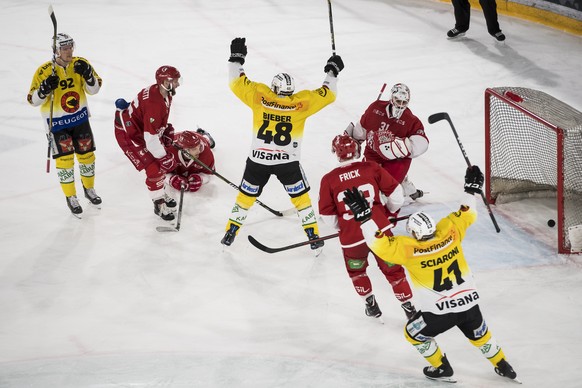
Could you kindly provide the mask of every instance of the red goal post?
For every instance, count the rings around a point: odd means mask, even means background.
[[[518,87],[497,87],[485,89],[485,128],[486,196],[490,203],[503,203],[527,198],[544,197],[556,197],[556,219],[558,235],[558,253],[582,253],[582,113],[561,101],[543,92],[531,89]]]

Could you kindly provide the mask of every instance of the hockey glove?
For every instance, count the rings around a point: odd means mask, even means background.
[[[464,192],[471,194],[481,194],[484,181],[484,175],[480,170],[478,166],[474,165],[475,166],[468,167],[466,171],[465,177]]]
[[[160,158],[157,159],[160,169],[163,174],[165,174],[172,171],[177,167],[177,163],[172,153],[167,153],[164,157]]]
[[[337,77],[339,73],[343,70],[344,66],[344,64],[340,56],[338,55],[332,55],[328,60],[324,68],[324,72],[326,73],[330,71],[334,74],[335,77]]]
[[[175,189],[180,191],[182,186],[188,187],[188,184],[186,178],[180,175],[172,175],[169,181],[170,185]]]
[[[231,55],[228,62],[237,62],[243,65],[245,61],[245,58],[247,54],[247,47],[245,43],[246,38],[236,38],[232,40],[230,47]]]
[[[174,128],[172,124],[168,123],[164,131],[161,139],[164,146],[165,147],[170,147],[175,139],[175,132]]]
[[[59,82],[60,78],[56,75],[49,75],[46,79],[41,82],[39,89],[39,97],[43,98],[43,99],[47,96],[54,90],[58,87]]]
[[[352,190],[344,190],[344,202],[350,209],[354,215],[355,220],[359,222],[363,223],[367,221],[371,218],[372,214],[370,206],[368,202],[360,191],[355,187],[353,187]]]
[[[201,188],[203,181],[202,177],[198,174],[192,174],[188,176],[188,190],[191,192],[195,192],[199,190]]]
[[[88,83],[93,84],[92,80],[93,76],[92,72],[92,68],[86,61],[82,59],[79,59],[75,62],[74,67],[74,72],[81,75]]]

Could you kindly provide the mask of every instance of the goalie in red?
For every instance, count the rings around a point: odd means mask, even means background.
[[[366,244],[359,225],[348,207],[343,201],[343,191],[357,186],[364,193],[369,203],[382,218],[378,217],[378,222],[383,224],[382,231],[391,236],[390,229],[393,225],[387,221],[387,215],[397,213],[404,201],[401,185],[375,162],[358,161],[360,154],[360,143],[346,135],[337,135],[332,142],[332,150],[341,165],[323,176],[320,186],[319,199],[319,208],[320,218],[326,223],[339,230],[339,237],[344,257],[346,268],[355,289],[365,302],[365,311],[368,316],[379,318],[382,314],[372,290],[372,284],[366,273],[368,262],[367,258],[371,251]],[[416,311],[411,301],[412,293],[403,268],[399,265],[389,264],[372,253],[380,269],[392,287],[395,296],[401,303],[408,319],[412,318]]]
[[[366,141],[366,146],[364,154],[365,160],[377,162],[397,180],[403,186],[404,194],[414,200],[423,196],[423,191],[416,189],[415,185],[408,179],[408,172],[413,159],[427,152],[429,142],[422,123],[412,112],[408,107],[410,99],[410,90],[404,83],[398,83],[392,87],[388,101],[378,99],[371,104],[356,123],[350,123],[344,133],[361,142]]]
[[[207,167],[213,171],[215,163],[214,155],[211,149],[214,147],[214,141],[208,132],[198,128],[198,132],[189,131],[185,131],[175,134],[174,145],[170,144],[166,146],[167,152],[173,154],[174,158],[177,162],[177,167],[168,174],[168,182],[174,189],[180,190],[183,185],[186,191],[193,192],[198,191],[202,185],[209,181],[209,176],[213,173],[206,168]],[[201,162],[199,164],[194,158]],[[202,163],[206,166],[205,168]]]

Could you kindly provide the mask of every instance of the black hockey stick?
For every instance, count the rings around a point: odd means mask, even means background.
[[[181,222],[181,218],[183,205],[183,201],[185,189],[186,187],[184,183],[183,185],[181,185],[180,193],[178,210],[177,215],[177,222],[175,227],[163,226],[159,226],[155,229],[159,232],[177,232],[180,230]]]
[[[335,41],[334,32],[333,22],[332,9],[331,0],[327,0],[328,4],[329,21],[330,27],[331,38],[332,52],[333,55],[336,55]]]
[[[224,177],[201,161],[197,158],[192,155],[186,150],[181,147],[176,143],[172,143],[172,145],[181,151],[185,154],[196,163],[201,166],[212,174],[216,176],[220,179],[225,182],[238,191],[240,189],[238,185],[236,185],[229,180]],[[288,211],[283,212],[275,210],[266,205],[257,199],[256,202],[258,204],[273,214],[277,216],[281,217],[295,213],[295,209],[291,209],[292,213],[288,214]]]
[[[447,120],[453,132],[460,149],[466,162],[468,167],[472,166],[467,155],[465,150],[460,140],[457,132],[448,113],[444,112],[439,113],[435,113],[428,117],[428,121],[431,125],[439,121],[443,120]],[[481,196],[483,201],[487,209],[496,231],[498,234],[501,230],[495,218],[491,208],[483,192],[482,191]]]
[[[257,248],[267,253],[275,253],[295,248],[330,239],[334,238],[339,236],[339,232],[325,236],[321,237],[317,239],[309,240],[277,248],[268,247],[256,240],[253,236],[249,235],[247,236],[250,243]],[[390,218],[390,221],[393,222],[404,220],[410,218],[410,214],[405,216],[394,218]]]
[[[48,126],[49,130],[47,134],[48,145],[47,152],[46,172],[49,173],[50,171],[50,163],[52,148],[52,139],[53,113],[54,93],[52,90],[50,96],[51,100],[49,118],[49,122]],[[57,26],[57,22],[55,14],[52,5],[49,5],[48,10],[53,26],[54,33],[53,34],[53,43],[52,48],[53,52],[52,61],[52,75],[55,75],[56,71],[56,46]]]

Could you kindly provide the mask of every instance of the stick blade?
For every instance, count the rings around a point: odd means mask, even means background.
[[[279,249],[271,248],[268,247],[262,244],[253,237],[254,236],[248,235],[248,241],[254,246],[258,249],[265,252],[270,253],[275,253],[279,251]]]
[[[159,226],[155,228],[159,232],[178,232],[179,230],[178,228],[165,226]]]
[[[445,112],[439,112],[441,113],[436,113],[429,116],[428,118],[428,122],[431,124],[435,123],[437,122],[448,118],[448,114]]]

